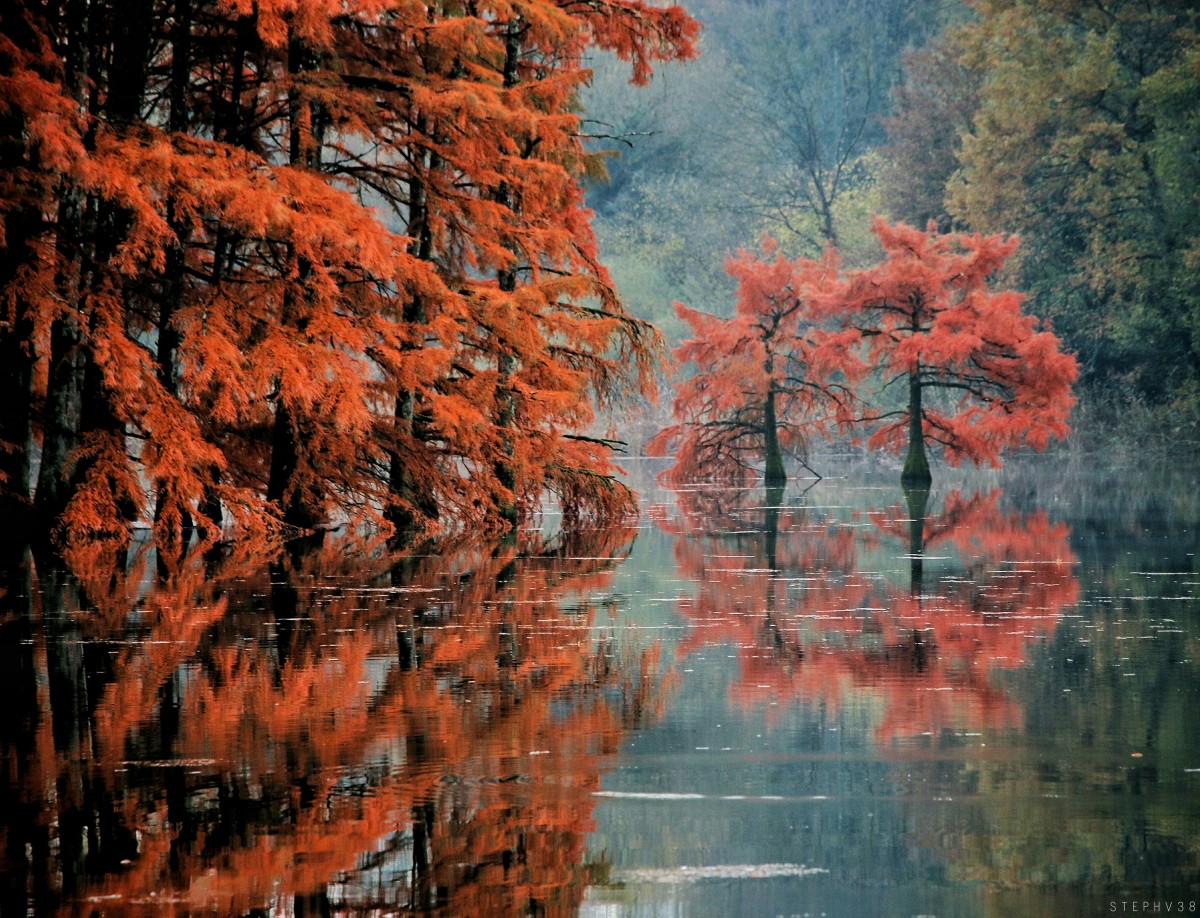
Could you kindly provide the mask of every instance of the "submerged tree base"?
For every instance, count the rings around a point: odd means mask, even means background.
[[[921,467],[910,468],[907,463],[901,475],[901,483],[903,487],[908,488],[928,488],[932,483],[932,475],[928,463]]]
[[[932,475],[922,437],[915,437],[910,442],[901,476],[901,483],[903,487],[928,488],[932,482]]]

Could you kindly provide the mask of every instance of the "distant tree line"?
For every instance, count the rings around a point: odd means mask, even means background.
[[[638,132],[610,163],[616,182],[591,188],[604,253],[632,306],[657,320],[677,340],[689,332],[664,310],[673,298],[717,312],[734,298],[731,281],[715,269],[727,255],[770,232],[788,254],[819,258],[822,246],[834,240],[848,265],[862,268],[880,256],[868,229],[872,212],[922,228],[933,220],[941,232],[1017,233],[1023,244],[1007,265],[1006,283],[1027,293],[1033,313],[1046,318],[1081,365],[1080,392],[1084,405],[1109,405],[1118,424],[1129,406],[1143,406],[1162,432],[1193,438],[1200,413],[1200,206],[1200,8],[1182,0],[1042,3],[1037,0],[939,0],[910,4],[868,0],[832,5],[822,0],[694,0],[690,7],[705,24],[704,59],[685,74],[670,72],[639,104],[610,120]],[[604,98],[589,101],[596,112],[604,112]]]
[[[1039,3],[1032,0],[971,0],[972,17],[909,58],[889,129],[887,202],[894,216],[913,221],[938,220],[984,232],[1016,232],[1025,241],[1014,263],[1014,277],[1081,360],[1084,385],[1094,393],[1158,405],[1168,423],[1195,422],[1200,410],[1200,117],[1200,7],[1180,0]]]

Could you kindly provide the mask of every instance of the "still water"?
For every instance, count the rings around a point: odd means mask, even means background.
[[[247,551],[164,562],[147,550],[76,558],[69,574],[15,553],[4,562],[0,607],[0,915],[259,915],[910,916],[1167,914],[1200,910],[1200,471],[1192,462],[1130,475],[1042,463],[992,472],[943,472],[929,494],[901,491],[895,473],[856,468],[818,482],[792,482],[784,492],[661,489],[642,467],[643,518],[629,527],[560,539],[529,532],[516,544],[447,546],[427,558],[348,557],[338,547],[265,559]]]

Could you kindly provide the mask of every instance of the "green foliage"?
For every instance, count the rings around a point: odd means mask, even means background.
[[[960,153],[961,171],[951,187],[951,212],[978,231],[1016,231],[1025,238],[1019,283],[1035,295],[1039,312],[1052,318],[1070,348],[1080,354],[1088,383],[1094,388],[1127,389],[1156,403],[1193,407],[1200,364],[1200,289],[1196,283],[1198,207],[1196,150],[1200,143],[1200,121],[1195,114],[1200,13],[1192,4],[1119,2],[1103,6],[1076,1],[1048,5],[1020,0],[988,0],[976,4],[978,18],[961,32],[963,62],[981,75],[979,106]]]
[[[878,150],[871,150],[856,158],[846,169],[853,180],[844,186],[830,206],[831,223],[837,228],[837,247],[844,264],[850,268],[864,267],[877,261],[883,255],[877,238],[870,230],[872,217],[884,210],[882,175],[887,163]],[[800,206],[780,210],[775,218],[766,220],[769,233],[788,251],[811,251],[821,236],[820,216],[814,211]]]
[[[733,298],[733,286],[719,269],[725,258],[749,241],[770,233],[788,254],[816,258],[833,238],[850,267],[872,263],[880,252],[869,230],[870,216],[881,209],[879,176],[884,163],[872,150],[883,138],[881,119],[890,110],[890,92],[904,48],[921,44],[957,3],[929,0],[914,4],[861,0],[849,3],[822,0],[751,2],[700,0],[688,8],[705,25],[701,59],[683,69],[669,65],[658,69],[655,83],[632,101],[614,64],[603,57],[594,62],[595,78],[585,97],[595,149],[611,150],[608,181],[594,181],[588,191],[603,255],[632,310],[659,323],[673,344],[686,332],[670,312],[669,304],[676,299],[719,314]]]

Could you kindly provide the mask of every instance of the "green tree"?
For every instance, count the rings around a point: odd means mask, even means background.
[[[1200,359],[1195,258],[1200,207],[1196,194],[1194,154],[1200,139],[1194,111],[1197,49],[1200,45],[1200,13],[1195,4],[1161,0],[1099,4],[1074,0],[1048,4],[1026,0],[977,0],[976,18],[961,31],[962,63],[981,74],[979,108],[961,149],[961,171],[949,190],[951,214],[980,232],[1017,231],[1027,242],[1015,263],[1021,282],[1082,361],[1085,378],[1091,385],[1193,410],[1200,404]]]

